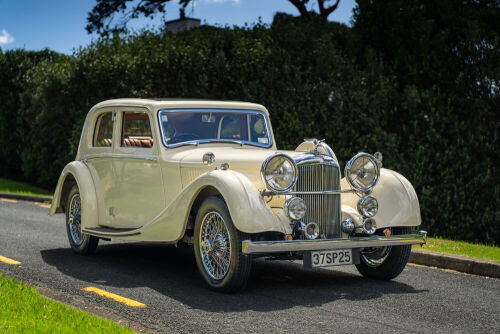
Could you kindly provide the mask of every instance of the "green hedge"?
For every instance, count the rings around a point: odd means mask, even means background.
[[[44,187],[54,187],[61,170],[75,155],[84,118],[91,106],[105,99],[125,97],[175,97],[241,100],[262,103],[269,109],[279,149],[294,149],[305,137],[325,138],[335,151],[342,164],[359,151],[384,153],[384,166],[400,172],[412,182],[420,198],[424,229],[435,235],[451,238],[500,244],[500,233],[495,224],[498,220],[500,191],[496,171],[498,159],[498,122],[492,102],[498,96],[473,98],[474,103],[467,103],[468,111],[463,111],[455,93],[441,90],[439,85],[421,85],[415,81],[404,83],[400,81],[392,63],[378,50],[355,43],[358,38],[355,30],[336,23],[302,22],[282,16],[270,27],[258,25],[250,28],[222,28],[204,27],[175,35],[163,32],[145,32],[121,38],[100,39],[69,56],[46,57],[25,74],[18,106],[6,112],[15,115],[20,136],[16,142],[4,142],[20,159],[18,165],[25,180]]]

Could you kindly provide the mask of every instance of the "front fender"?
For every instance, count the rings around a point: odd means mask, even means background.
[[[67,199],[66,197],[69,191],[70,182],[69,178],[72,178],[77,184],[80,192],[81,204],[81,210],[82,214],[81,219],[82,228],[98,227],[98,213],[97,198],[93,181],[88,167],[82,161],[73,161],[65,166],[59,178],[57,186],[55,190],[54,195],[49,214],[52,215],[56,213],[64,212],[63,207]]]
[[[228,207],[233,223],[238,230],[245,233],[255,233],[273,231],[287,234],[292,232],[288,223],[274,215],[252,182],[245,176],[239,172],[228,170],[214,170],[201,175],[186,187],[172,203],[155,219],[141,229],[140,240],[160,240],[171,241],[178,240],[183,237],[191,207],[199,193],[208,186],[215,188],[223,197]]]
[[[379,206],[378,212],[374,217],[378,228],[401,226],[417,226],[421,224],[421,220],[419,203],[417,195],[413,187],[409,181],[400,174],[389,169],[381,168],[381,172],[379,182],[374,188],[371,194],[377,199]],[[342,193],[342,206],[343,214],[354,220],[357,226],[361,225],[362,216],[357,212],[357,204],[359,197],[353,193]],[[343,191],[351,188],[344,177],[341,181],[341,187]]]

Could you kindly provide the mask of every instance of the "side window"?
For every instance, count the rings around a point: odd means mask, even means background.
[[[140,112],[123,112],[123,118],[121,142],[121,147],[130,147],[128,146],[136,147],[151,148],[153,145],[153,139],[152,135],[150,122],[149,117],[146,113]]]
[[[101,114],[98,118],[96,123],[93,144],[94,147],[111,147],[112,145],[113,124],[112,117],[112,112],[108,112]]]
[[[264,118],[262,115],[251,115],[250,118],[250,141],[256,142],[262,144],[269,144],[269,139]]]

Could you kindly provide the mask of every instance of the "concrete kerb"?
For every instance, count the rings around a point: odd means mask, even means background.
[[[409,261],[416,264],[427,266],[453,270],[466,273],[497,278],[500,278],[500,263],[481,260],[458,256],[412,249],[412,252]],[[0,192],[0,198],[4,198],[34,202],[49,203],[52,201],[52,197],[7,193]]]
[[[46,203],[51,203],[52,201],[52,197],[50,196],[42,196],[32,195],[22,194],[10,193],[0,192],[0,198],[19,200],[35,202]]]
[[[500,262],[495,262],[487,261],[460,256],[438,253],[412,249],[411,255],[409,261],[416,264],[453,270],[465,273],[496,278],[500,278]]]

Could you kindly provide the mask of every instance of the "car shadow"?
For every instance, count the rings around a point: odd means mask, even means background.
[[[358,275],[332,270],[320,269],[306,270],[299,263],[287,261],[269,261],[258,259],[254,261],[252,278],[246,291],[235,294],[228,294],[213,292],[207,288],[198,272],[192,249],[187,247],[176,247],[155,243],[118,243],[99,246],[97,254],[90,256],[82,256],[75,254],[68,248],[42,250],[41,255],[45,263],[56,268],[62,274],[90,284],[122,288],[148,287],[167,297],[172,298],[192,308],[213,312],[268,311],[289,309],[296,306],[315,307],[334,301],[343,299],[355,301],[375,299],[390,294],[401,294],[405,295],[425,292],[428,290],[417,290],[406,284],[395,281],[382,281],[366,279]]]

